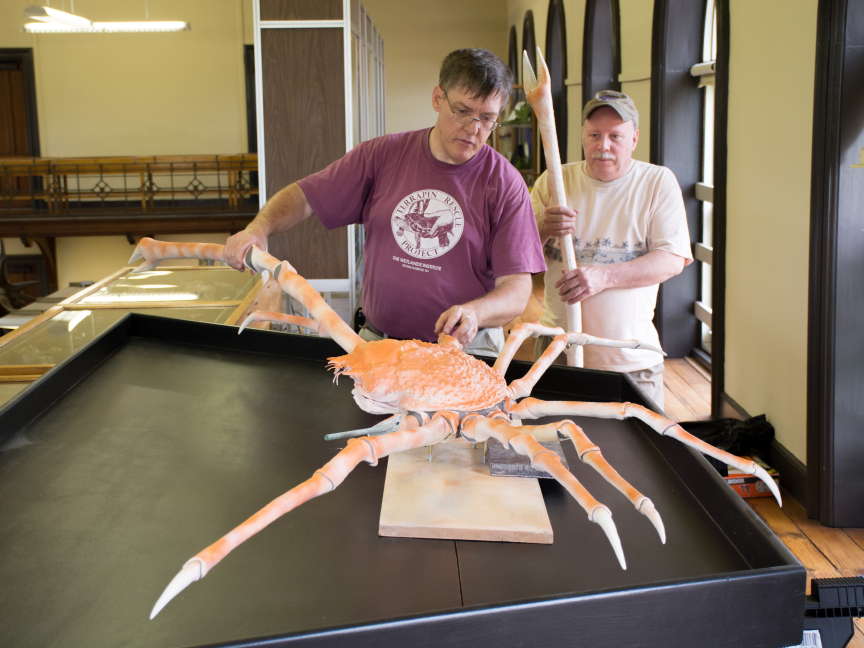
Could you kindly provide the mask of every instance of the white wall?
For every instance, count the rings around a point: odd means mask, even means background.
[[[506,62],[508,49],[506,14],[506,0],[437,0],[430,2],[415,0],[362,0],[384,41],[385,53],[385,87],[386,133],[393,133],[433,126],[438,115],[432,110],[432,90],[437,84],[441,62],[448,53],[459,48],[486,48]]]
[[[776,429],[776,439],[804,463],[806,459],[806,395],[810,176],[817,0],[732,0],[730,5],[731,25],[728,160],[726,338],[725,391],[751,415],[765,413]]]
[[[165,34],[57,34],[31,35],[20,32],[26,1],[0,1],[0,46],[33,48],[41,156],[77,156],[204,154],[229,154],[247,151],[245,81],[243,44],[252,42],[252,0],[149,0],[149,17],[153,20],[183,20],[191,23],[191,31]],[[72,281],[101,279],[126,264],[133,248],[124,237],[73,237],[57,239],[58,280],[61,287]],[[94,21],[144,20],[144,2],[107,0],[77,0],[75,12]],[[26,253],[17,239],[6,239],[7,253]],[[193,235],[192,239],[213,240],[212,236]],[[217,236],[223,243],[228,234]]]
[[[651,75],[651,54],[653,11],[653,0],[619,0],[621,19],[621,47],[622,67],[620,78],[622,91],[633,99],[639,113],[639,121],[640,141],[632,158],[647,162],[650,158],[650,111]]]

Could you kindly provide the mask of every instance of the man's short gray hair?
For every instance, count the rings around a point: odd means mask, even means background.
[[[459,49],[447,55],[442,63],[439,78],[439,85],[444,92],[454,89],[466,88],[468,92],[473,93],[472,98],[478,98],[484,101],[495,94],[502,98],[502,108],[507,102],[513,89],[514,79],[512,72],[499,57],[484,49]]]

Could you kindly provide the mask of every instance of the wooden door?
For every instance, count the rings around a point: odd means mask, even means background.
[[[0,61],[0,158],[27,156],[31,153],[28,132],[27,104],[25,90],[25,79],[22,61]],[[9,176],[4,175],[0,180],[0,195],[7,207],[22,207],[28,205],[30,200],[16,196],[29,194],[28,177]]]

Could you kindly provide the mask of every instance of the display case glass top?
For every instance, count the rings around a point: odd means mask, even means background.
[[[250,292],[259,278],[247,272],[241,273],[231,268],[218,268],[186,269],[159,269],[147,272],[126,274],[79,300],[79,304],[114,304],[150,302],[171,302],[222,301],[241,300]]]
[[[92,340],[128,313],[132,312],[188,320],[224,324],[236,309],[232,306],[223,308],[197,308],[193,307],[132,309],[117,308],[90,310],[65,310],[21,336],[0,348],[0,366],[25,365],[52,365],[57,364]]]

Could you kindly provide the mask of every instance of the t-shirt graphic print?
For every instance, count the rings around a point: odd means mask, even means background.
[[[453,197],[443,191],[433,190],[422,190],[411,193],[400,201],[391,216],[391,224],[395,241],[405,253],[416,258],[427,259],[439,257],[452,249],[461,237],[464,227],[464,216],[461,206]]]

